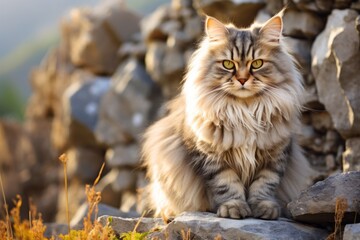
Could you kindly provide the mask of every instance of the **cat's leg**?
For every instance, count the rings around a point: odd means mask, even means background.
[[[258,172],[250,186],[248,190],[248,202],[250,207],[252,211],[252,216],[257,218],[268,219],[277,219],[280,215],[280,206],[275,197],[276,191],[279,185],[285,169],[286,165],[286,154],[282,154],[278,159],[278,160],[270,163],[263,169]]]
[[[238,176],[233,170],[229,168],[225,168],[218,164],[210,164],[212,163],[204,165],[202,169],[202,174],[204,178],[207,188],[207,190],[211,197],[210,201],[214,212],[216,210],[218,217],[244,218],[251,215],[251,211],[246,201],[245,189],[243,184]]]

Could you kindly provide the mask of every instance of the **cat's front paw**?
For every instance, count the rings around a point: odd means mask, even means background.
[[[263,200],[259,201],[256,201],[252,203],[250,203],[250,205],[252,212],[253,217],[257,218],[266,219],[277,219],[280,215],[280,207],[278,203],[272,200]]]
[[[236,199],[234,199],[221,204],[217,211],[217,215],[220,217],[231,218],[235,218],[237,219],[244,218],[251,215],[251,210],[247,203],[244,201]]]

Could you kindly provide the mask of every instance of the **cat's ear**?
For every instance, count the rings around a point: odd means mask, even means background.
[[[220,41],[224,40],[227,36],[228,32],[228,30],[225,26],[225,25],[221,23],[221,22],[214,18],[209,16],[207,16],[205,24],[205,30],[206,34],[212,42],[213,41]]]
[[[260,33],[264,39],[265,38],[268,42],[275,43],[279,43],[280,39],[282,35],[283,26],[282,15],[283,11],[281,12],[270,19],[261,27],[260,32]]]

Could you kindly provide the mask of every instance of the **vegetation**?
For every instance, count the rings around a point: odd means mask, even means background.
[[[19,119],[23,119],[24,109],[24,102],[25,102],[18,89],[11,83],[10,79],[8,80],[0,81],[0,117],[7,117]]]

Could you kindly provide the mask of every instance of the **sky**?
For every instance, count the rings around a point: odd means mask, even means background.
[[[101,0],[0,0],[0,59],[4,57],[15,49],[19,45],[27,41],[37,35],[40,35],[51,28],[58,28],[58,22],[66,13],[70,9],[76,6],[93,6]]]

